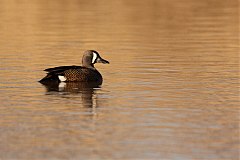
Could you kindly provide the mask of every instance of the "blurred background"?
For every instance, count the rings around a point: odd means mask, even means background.
[[[0,137],[0,159],[29,159],[33,160],[42,159],[187,159],[239,159],[239,154],[239,23],[239,1],[235,0],[169,0],[103,0],[99,1],[95,0],[0,0]],[[104,59],[110,61],[109,65],[98,64],[94,66],[103,74],[104,81],[101,87],[84,88],[79,84],[68,84],[64,87],[56,86],[49,88],[36,82],[46,75],[42,70],[46,68],[64,65],[81,65],[82,52],[89,49],[93,49],[98,51]]]

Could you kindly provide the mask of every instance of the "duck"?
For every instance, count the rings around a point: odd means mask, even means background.
[[[90,83],[92,82],[97,83],[101,85],[103,81],[102,75],[100,73],[94,66],[95,62],[96,63],[110,64],[108,63],[110,62],[102,58],[98,52],[94,50],[88,50],[83,53],[82,60],[82,66],[78,66],[74,65],[70,66],[61,66],[50,68],[45,69],[44,72],[45,70],[48,74],[39,81],[39,82],[43,84],[49,83],[74,82],[79,82]]]

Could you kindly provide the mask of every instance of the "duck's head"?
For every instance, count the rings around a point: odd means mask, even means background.
[[[93,50],[88,50],[84,52],[82,59],[82,66],[90,68],[94,67],[94,64],[97,63],[109,64],[110,63],[106,60],[100,57],[99,53],[97,51]]]

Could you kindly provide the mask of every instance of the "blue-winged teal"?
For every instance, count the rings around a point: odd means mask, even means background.
[[[39,83],[58,82],[96,82],[100,84],[102,83],[102,77],[101,75],[94,66],[95,63],[105,63],[103,64],[110,63],[106,60],[102,59],[97,51],[92,50],[88,50],[84,52],[82,59],[82,66],[60,66],[58,67],[45,69],[44,71],[48,72],[46,76],[38,82],[41,82]]]

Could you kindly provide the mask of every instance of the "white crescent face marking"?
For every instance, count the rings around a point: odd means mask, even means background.
[[[98,56],[94,51],[93,54],[92,63],[94,63]]]
[[[67,79],[63,76],[59,75],[58,77],[61,82],[67,81],[65,80]]]

